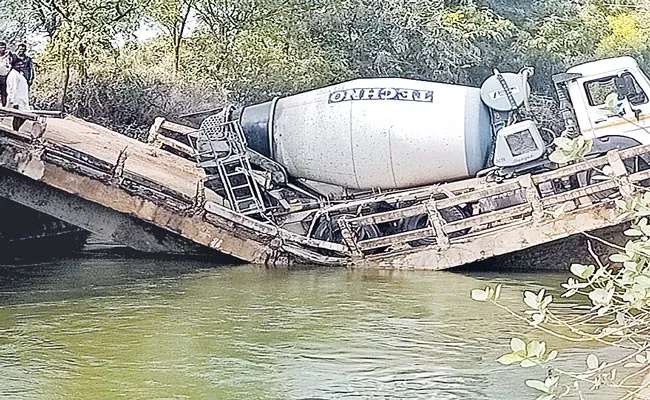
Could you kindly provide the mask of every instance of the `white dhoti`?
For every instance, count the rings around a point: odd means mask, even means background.
[[[12,69],[7,76],[7,104],[9,108],[16,108],[20,110],[30,110],[29,101],[29,87],[27,81],[23,75],[16,70]]]

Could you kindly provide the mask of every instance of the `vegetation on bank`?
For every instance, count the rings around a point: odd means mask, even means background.
[[[525,322],[539,330],[542,338],[554,337],[575,345],[587,343],[597,347],[607,347],[613,350],[604,358],[592,353],[584,358],[584,369],[564,369],[559,367],[556,359],[573,360],[581,357],[574,355],[566,355],[548,347],[543,340],[513,337],[510,342],[511,352],[497,359],[498,363],[534,369],[524,384],[538,394],[537,400],[549,400],[565,398],[591,399],[616,398],[622,400],[650,400],[650,226],[648,220],[650,213],[650,191],[639,187],[640,194],[630,195],[616,202],[622,218],[633,219],[631,227],[623,233],[629,238],[624,246],[607,243],[616,251],[608,257],[598,256],[589,246],[593,256],[593,263],[585,265],[575,264],[570,267],[572,275],[563,286],[562,298],[571,298],[578,309],[568,310],[566,306],[542,289],[536,293],[528,291],[523,294],[524,311],[515,310],[500,303],[501,285],[472,290],[471,296],[475,301],[490,302],[502,309],[514,319]]]
[[[626,178],[617,177],[610,165],[600,169],[594,169],[594,173],[617,182],[622,199],[616,200],[619,223],[631,219],[632,225],[622,233],[627,239],[623,247],[585,233],[591,240],[586,244],[593,259],[591,264],[574,264],[569,267],[572,275],[561,287],[565,290],[561,296],[575,301],[570,308],[542,289],[538,292],[526,291],[523,299],[524,311],[516,310],[501,303],[502,285],[471,290],[471,298],[476,301],[489,302],[505,311],[511,318],[527,323],[541,332],[544,338],[554,337],[575,345],[585,343],[595,346],[607,347],[613,350],[607,359],[600,359],[594,352],[584,359],[585,369],[569,370],[558,367],[556,359],[563,356],[574,360],[576,356],[565,356],[550,348],[543,340],[514,337],[510,340],[511,352],[500,357],[497,361],[502,364],[539,369],[524,384],[538,393],[537,400],[551,400],[565,398],[589,399],[614,398],[621,400],[650,400],[650,222],[650,190],[645,186],[633,184]],[[591,148],[591,142],[580,136],[573,139],[559,137],[555,139],[556,149],[550,158],[556,162],[586,161],[585,156]],[[592,246],[594,240],[611,248],[609,254],[597,254]]]
[[[512,0],[260,0],[240,2],[205,0],[69,0],[65,1],[7,0],[0,12],[0,28],[6,40],[15,43],[41,34],[48,40],[46,48],[38,57],[38,75],[33,94],[37,107],[58,108],[133,133],[150,123],[154,115],[174,116],[199,109],[213,107],[227,99],[238,102],[258,101],[355,77],[398,76],[463,84],[478,85],[496,68],[515,71],[527,64],[537,69],[533,82],[539,105],[548,105],[551,94],[550,75],[578,62],[622,54],[635,56],[645,66],[650,60],[647,38],[650,31],[650,15],[645,2],[638,0],[554,0],[525,4]],[[144,24],[159,33],[153,40],[139,42],[134,35]]]

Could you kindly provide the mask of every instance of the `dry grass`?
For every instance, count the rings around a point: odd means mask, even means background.
[[[195,111],[215,108],[225,102],[225,94],[222,89],[194,82],[187,82],[182,80],[162,79],[129,73],[121,74],[95,73],[83,82],[78,79],[72,79],[69,87],[65,110],[68,113],[102,125],[132,137],[141,139],[145,137],[148,128],[159,115],[176,121],[180,115]],[[34,86],[32,95],[35,108],[52,110],[59,109],[60,83],[55,74],[41,75]]]

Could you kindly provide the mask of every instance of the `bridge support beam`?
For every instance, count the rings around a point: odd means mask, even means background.
[[[205,247],[194,243],[171,232],[142,221],[138,219],[68,193],[4,168],[0,168],[0,196],[7,199],[56,218],[136,250],[149,253],[188,254],[205,254],[209,252],[217,253]]]

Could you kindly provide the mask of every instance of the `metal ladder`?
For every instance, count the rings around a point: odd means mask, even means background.
[[[259,187],[253,176],[253,172],[250,162],[245,139],[240,125],[235,121],[227,121],[233,107],[227,107],[220,113],[209,117],[204,120],[199,131],[194,135],[190,137],[190,142],[194,148],[198,166],[207,171],[206,183],[215,181],[224,193],[230,205],[233,210],[244,215],[263,215],[265,207]]]
[[[218,160],[218,168],[220,177],[228,196],[229,201],[234,210],[246,215],[264,212],[264,207],[261,198],[258,187],[250,171],[252,170],[248,157],[244,154],[238,154],[223,160]]]

